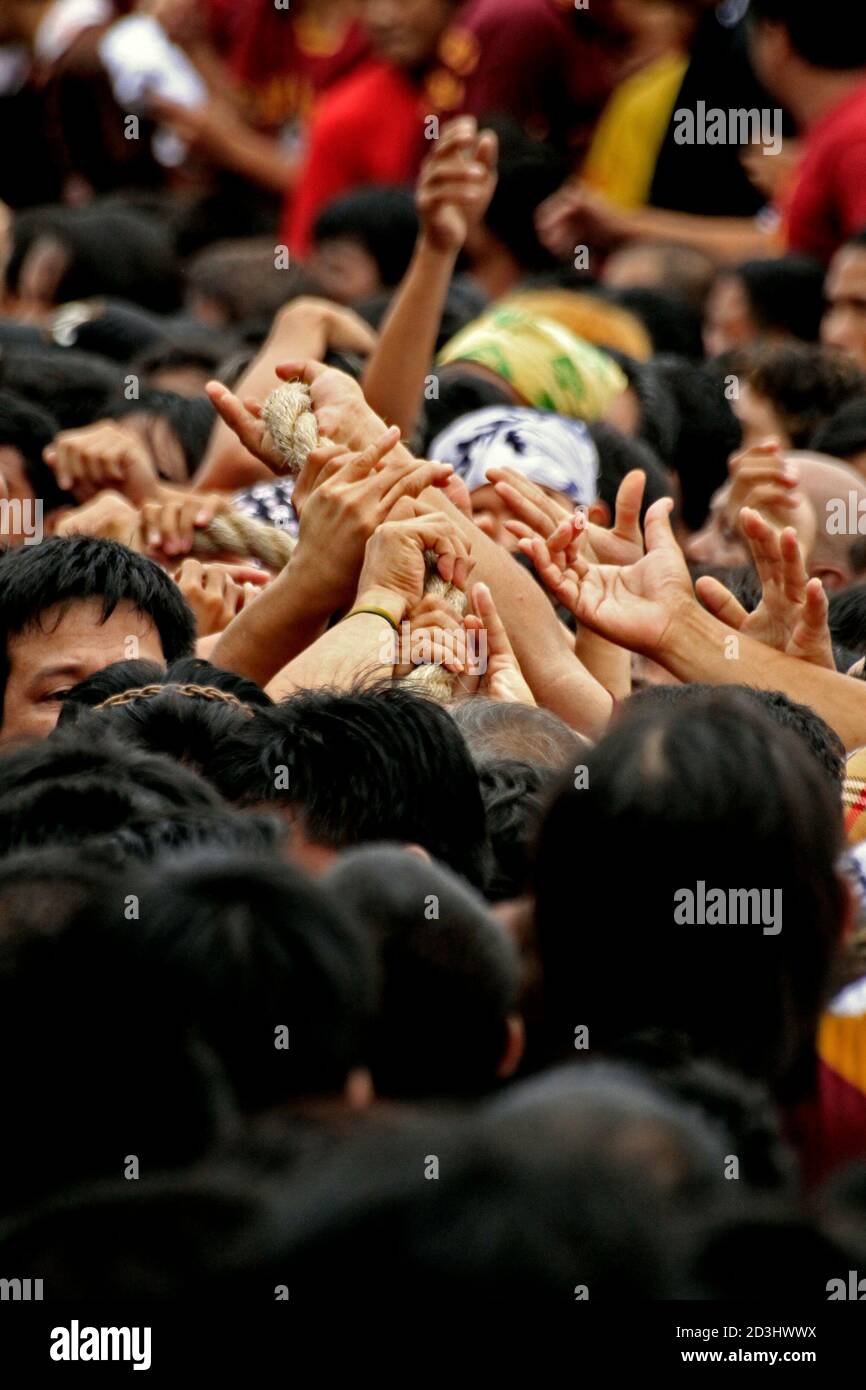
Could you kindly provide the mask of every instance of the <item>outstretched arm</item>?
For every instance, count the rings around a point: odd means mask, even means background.
[[[413,258],[382,328],[380,339],[361,380],[369,405],[386,420],[399,426],[405,437],[411,437],[423,397],[426,376],[430,370],[444,306],[454,268],[471,226],[477,223],[487,209],[496,184],[497,137],[489,131],[479,135],[473,117],[463,117],[445,127],[419,178],[416,199],[421,227]]]
[[[694,596],[687,566],[670,527],[671,499],[659,499],[647,512],[645,530],[647,553],[638,563],[624,567],[585,564],[578,556],[579,591],[574,600],[579,619],[613,640],[657,661],[682,681],[702,681],[718,684],[748,684],[764,690],[779,690],[795,700],[811,705],[839,735],[849,750],[866,744],[866,685],[859,681],[776,650],[740,632],[735,632],[701,607]]]

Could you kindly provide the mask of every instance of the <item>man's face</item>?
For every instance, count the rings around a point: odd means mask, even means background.
[[[44,737],[54,728],[59,714],[62,694],[84,678],[117,661],[134,657],[164,663],[161,641],[153,622],[127,601],[120,604],[106,621],[102,623],[102,605],[99,599],[73,601],[64,615],[59,605],[42,612],[39,623],[8,639],[8,673],[0,732],[0,741],[24,737]]]
[[[757,328],[752,317],[750,306],[741,281],[733,274],[718,277],[712,288],[708,297],[704,315],[703,338],[706,354],[714,356],[742,346],[753,341],[757,334]]]
[[[409,69],[423,65],[434,56],[440,36],[450,21],[456,8],[452,0],[361,0],[361,19],[369,33],[372,46],[377,56],[400,67]]]
[[[702,529],[687,539],[684,547],[687,558],[691,563],[735,567],[748,563],[751,559],[748,547],[741,535],[735,530],[727,513],[726,506],[731,487],[725,483],[713,496],[708,517]]]
[[[825,284],[825,293],[828,303],[821,327],[821,338],[823,343],[846,352],[862,367],[866,368],[866,247],[843,247],[832,259]]]

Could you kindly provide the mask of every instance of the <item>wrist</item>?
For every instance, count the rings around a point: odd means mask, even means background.
[[[654,648],[642,653],[665,667],[673,674],[686,681],[697,678],[691,673],[704,667],[708,651],[717,648],[720,657],[724,657],[724,639],[731,631],[697,602],[684,600],[673,612],[661,640]]]
[[[413,259],[417,265],[438,270],[446,269],[451,273],[463,246],[450,246],[440,244],[426,229],[422,227],[415,249]]]
[[[400,624],[407,614],[409,605],[405,597],[399,593],[384,586],[371,585],[359,590],[353,604],[353,608],[366,607],[378,608],[382,609],[392,617],[396,625]]]
[[[332,584],[325,582],[327,577],[320,574],[316,556],[308,553],[308,548],[300,538],[288,565],[272,583],[268,590],[279,590],[287,612],[314,622],[329,618],[345,601],[347,594],[337,592]]]

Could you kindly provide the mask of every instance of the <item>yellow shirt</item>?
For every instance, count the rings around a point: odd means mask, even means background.
[[[583,180],[621,207],[637,207],[645,205],[649,196],[657,159],[689,61],[687,55],[671,54],[655,61],[621,83],[607,102],[595,131],[582,173]]]

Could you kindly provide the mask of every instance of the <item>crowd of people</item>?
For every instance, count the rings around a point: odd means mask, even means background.
[[[0,3],[0,261],[0,1090],[0,1275],[43,1280],[45,1299],[241,1297],[317,1308],[348,1287],[352,1304],[735,1299],[772,1292],[804,1303],[849,1298],[849,1271],[866,1269],[866,27],[848,0],[567,0],[5,0]]]

